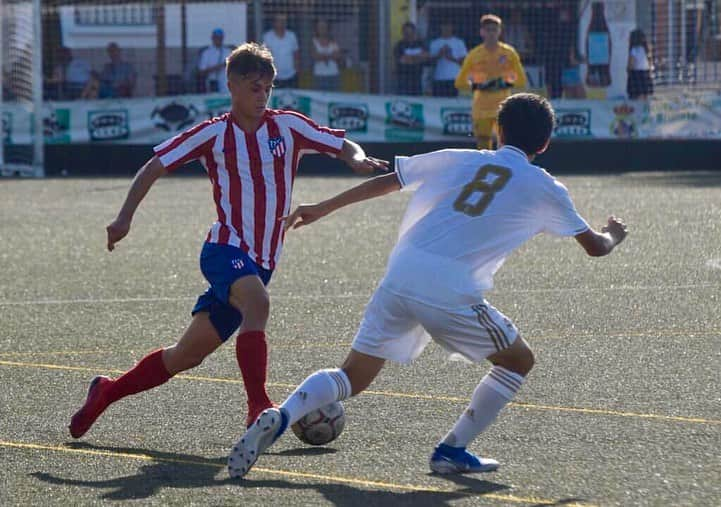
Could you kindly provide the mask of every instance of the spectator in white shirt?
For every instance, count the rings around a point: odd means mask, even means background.
[[[434,96],[452,97],[457,96],[458,92],[454,85],[455,78],[460,70],[460,65],[463,61],[467,53],[467,49],[463,40],[453,35],[454,29],[452,22],[445,21],[441,26],[441,36],[431,41],[429,49],[431,58],[435,63],[432,88]]]
[[[635,29],[630,33],[629,48],[629,53],[627,67],[628,74],[627,79],[627,93],[630,100],[646,100],[649,96],[653,94],[653,81],[651,73],[652,67],[651,63],[652,59],[651,51],[644,32],[640,29]]]
[[[200,54],[197,68],[199,77],[204,85],[204,89],[200,90],[205,92],[212,93],[220,92],[225,93],[229,93],[225,69],[227,65],[225,61],[232,49],[223,45],[224,33],[222,29],[216,27],[211,34],[212,45],[204,48]]]
[[[91,68],[89,63],[85,60],[74,57],[72,51],[68,48],[63,46],[58,49],[57,56],[58,63],[54,66],[51,78],[47,80],[51,93],[48,94],[48,98],[59,100],[74,100],[80,97],[91,77]]]
[[[341,51],[336,41],[332,39],[327,21],[320,18],[316,24],[315,36],[313,38],[312,57],[314,61],[313,69],[314,85],[315,89],[326,91],[337,91],[340,83],[340,75],[339,64],[342,56]]]
[[[276,88],[296,88],[298,85],[298,79],[297,72],[300,66],[299,51],[299,47],[296,35],[293,31],[287,29],[287,16],[284,14],[279,14],[274,17],[273,29],[266,32],[263,37],[263,44],[270,49],[277,72],[274,84]]]

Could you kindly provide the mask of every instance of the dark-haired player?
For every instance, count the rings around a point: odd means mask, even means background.
[[[269,298],[266,288],[279,259],[284,235],[280,219],[290,211],[291,192],[299,161],[305,153],[320,152],[339,157],[358,173],[367,174],[386,166],[387,162],[367,157],[360,146],[344,138],[344,131],[321,127],[299,113],[266,109],[276,73],[272,57],[265,46],[247,42],[234,50],[226,60],[227,81],[231,96],[231,112],[203,122],[154,148],[155,154],[137,173],[118,216],[107,228],[108,250],[113,251],[116,243],[128,234],[133,216],[141,201],[158,178],[193,160],[199,160],[206,170],[211,182],[217,217],[206,237],[200,257],[200,269],[210,285],[208,290],[198,298],[189,327],[175,345],[149,353],[133,368],[115,380],[102,376],[92,379],[85,405],[71,418],[70,431],[75,439],[83,435],[108,405],[128,395],[147,390],[162,384],[178,373],[196,366],[240,328],[236,341],[236,353],[248,398],[247,425],[262,411],[272,405],[265,388],[267,373],[267,348],[265,330],[269,312]]]
[[[498,469],[498,461],[478,457],[467,450],[468,444],[494,421],[503,407],[514,398],[534,364],[533,353],[514,325],[483,297],[493,285],[493,276],[510,253],[541,232],[574,237],[590,256],[604,256],[626,237],[626,225],[612,216],[598,233],[577,212],[565,187],[547,172],[530,162],[547,148],[554,125],[554,113],[548,101],[536,95],[523,93],[510,96],[499,106],[498,117],[500,149],[496,151],[447,149],[411,157],[397,157],[394,173],[376,177],[319,204],[298,207],[288,218],[285,226],[296,228],[310,223],[346,205],[399,190],[415,190],[401,225],[398,242],[390,255],[386,273],[367,306],[351,350],[341,368],[321,370],[310,375],[279,408],[266,409],[233,448],[227,461],[231,477],[244,477],[257,458],[285,429],[310,411],[357,394],[368,387],[388,359],[407,364],[417,358],[432,338],[448,351],[478,363],[487,358],[493,365],[474,390],[470,403],[448,434],[439,442],[430,459],[430,469],[438,473],[484,472]]]

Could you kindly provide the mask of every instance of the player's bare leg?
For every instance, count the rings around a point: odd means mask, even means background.
[[[72,437],[78,438],[85,434],[108,406],[126,396],[154,388],[164,383],[177,373],[197,366],[222,343],[206,312],[199,312],[194,317],[180,340],[169,348],[153,351],[142,359],[130,370],[116,380],[103,376],[95,377],[91,382],[84,406],[73,415],[69,427]]]
[[[179,341],[174,345],[163,350],[163,363],[170,376],[195,367],[201,364],[203,360],[220,346],[222,342],[215,328],[210,320],[208,312],[198,312],[194,316],[189,326]]]
[[[385,359],[369,355],[355,350],[351,350],[341,367],[347,376],[352,388],[351,396],[354,396],[365,390],[373,381],[377,376],[385,364]]]
[[[496,460],[478,457],[466,450],[467,445],[477,436],[493,423],[502,409],[511,401],[533,366],[534,360],[532,352],[525,341],[519,335],[510,347],[488,357],[489,361],[494,365],[490,372],[486,375],[475,389],[470,402],[464,413],[460,416],[451,430],[437,446],[430,460],[431,471],[443,474],[483,472],[494,471],[500,466]]]
[[[352,350],[340,369],[319,370],[307,377],[283,403],[279,408],[271,408],[264,411],[241,438],[232,448],[228,460],[228,470],[231,477],[242,478],[247,474],[258,458],[287,428],[308,413],[335,401],[342,401],[365,390],[372,382],[383,367],[386,360]]]
[[[235,281],[231,287],[229,297],[230,303],[242,313],[243,319],[236,342],[236,357],[244,382],[247,398],[248,409],[246,421],[246,427],[250,426],[262,411],[273,406],[266,389],[268,353],[265,330],[269,314],[270,302],[268,292],[258,276],[245,276]]]
[[[524,377],[529,374],[535,363],[534,355],[527,342],[519,335],[513,343],[507,348],[488,357],[487,359],[496,366],[499,366]]]

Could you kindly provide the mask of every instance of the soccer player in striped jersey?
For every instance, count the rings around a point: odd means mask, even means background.
[[[85,404],[72,418],[69,429],[72,436],[78,438],[87,432],[93,423],[110,404],[126,396],[144,391],[162,384],[178,373],[196,366],[240,328],[236,341],[236,354],[247,394],[248,406],[246,424],[250,424],[263,409],[273,406],[265,387],[267,375],[267,346],[265,332],[269,311],[268,283],[280,257],[284,234],[281,218],[290,211],[292,187],[300,159],[306,153],[323,153],[340,158],[360,175],[387,168],[387,162],[367,156],[360,146],[345,138],[344,131],[322,127],[299,113],[267,109],[275,75],[272,56],[265,46],[248,42],[234,50],[225,61],[232,106],[230,112],[199,124],[154,148],[155,154],[136,174],[117,218],[107,228],[107,247],[111,252],[117,243],[128,234],[135,211],[156,180],[193,160],[199,160],[206,170],[211,183],[217,218],[207,235],[200,256],[200,267],[210,286],[197,300],[189,327],[175,345],[152,352],[116,380],[101,375],[92,379]]]
[[[503,407],[513,399],[534,364],[533,354],[513,323],[484,298],[484,293],[492,288],[494,275],[511,252],[541,232],[574,237],[590,256],[604,256],[626,237],[626,225],[612,216],[598,233],[577,212],[566,188],[543,169],[530,162],[547,148],[554,125],[554,112],[548,101],[536,95],[524,93],[510,96],[501,104],[498,116],[500,150],[443,150],[410,157],[397,157],[395,172],[371,179],[317,205],[301,206],[286,219],[286,227],[297,227],[311,223],[344,206],[399,190],[416,191],[410,200],[385,275],[367,306],[350,352],[341,368],[320,370],[309,376],[279,407],[265,410],[232,449],[227,462],[232,477],[243,477],[259,457],[287,428],[311,411],[366,390],[388,359],[407,364],[417,358],[432,338],[450,353],[474,362],[489,360],[493,365],[472,393],[470,404],[435,449],[430,459],[430,470],[439,473],[489,472],[498,468],[498,461],[476,456],[465,447],[493,422]]]

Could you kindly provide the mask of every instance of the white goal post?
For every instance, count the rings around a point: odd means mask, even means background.
[[[2,76],[0,86],[0,176],[21,176],[44,177],[43,75],[42,54],[42,19],[41,0],[28,0],[22,1],[0,0],[0,69]],[[20,111],[30,112],[31,123],[26,130],[27,135],[21,136],[17,147],[13,142],[13,121]]]

